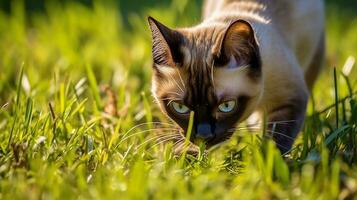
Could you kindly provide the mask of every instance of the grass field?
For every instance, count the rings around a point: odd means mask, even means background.
[[[5,4],[9,7],[0,11],[0,199],[357,199],[357,69],[352,67],[357,54],[357,6],[352,1],[347,5],[333,1],[327,2],[327,53],[326,66],[313,92],[309,106],[305,125],[291,152],[283,158],[261,130],[255,133],[237,132],[232,139],[206,154],[201,152],[197,158],[186,154],[176,158],[172,152],[174,144],[161,142],[169,138],[156,138],[155,133],[173,132],[173,128],[154,103],[150,93],[151,53],[151,38],[146,22],[146,16],[151,15],[171,26],[187,26],[200,22],[200,2],[184,0],[162,1],[112,1],[95,1],[86,5],[69,1],[58,3],[51,1],[31,9],[19,0]]]

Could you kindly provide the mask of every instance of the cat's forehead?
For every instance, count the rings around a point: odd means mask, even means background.
[[[178,29],[179,32],[183,34],[188,41],[193,43],[196,44],[202,44],[213,43],[224,34],[227,28],[227,26],[223,24],[219,23],[215,24],[207,24],[207,25],[203,23],[197,26],[188,28]]]
[[[160,66],[160,77],[156,76],[154,83],[155,83],[153,88],[155,93],[157,94],[159,98],[166,98],[168,97],[183,101],[188,105],[193,105],[214,104],[216,101],[216,96],[215,94],[212,73],[211,68],[205,65],[198,67],[196,64],[195,66],[187,67],[178,66],[180,67]]]
[[[214,26],[207,26],[201,25],[196,27],[185,29],[179,31],[185,36],[185,40],[180,49],[186,62],[192,59],[210,64],[213,60],[213,55],[218,53],[220,50],[221,41],[224,35],[225,29],[223,25],[221,26],[218,25]]]

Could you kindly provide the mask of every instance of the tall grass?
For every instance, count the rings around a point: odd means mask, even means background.
[[[290,153],[282,157],[271,141],[263,137],[264,133],[237,132],[232,139],[207,153],[201,151],[197,158],[187,154],[177,158],[173,152],[175,143],[162,143],[176,129],[160,112],[150,96],[150,75],[151,71],[150,36],[144,16],[150,14],[160,19],[171,26],[192,24],[199,22],[199,7],[194,2],[176,0],[170,3],[149,7],[140,7],[142,13],[130,13],[123,16],[118,12],[116,4],[96,1],[90,6],[72,2],[60,3],[46,1],[44,13],[28,13],[20,1],[12,1],[10,13],[0,11],[0,199],[199,199],[336,199],[355,198],[357,194],[357,126],[356,69],[352,68],[357,31],[354,16],[340,16],[335,7],[329,5],[327,16],[328,49],[326,66],[312,94],[304,128]]]

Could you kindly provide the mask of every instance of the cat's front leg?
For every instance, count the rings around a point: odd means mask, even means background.
[[[268,134],[272,137],[282,154],[288,152],[291,148],[299,131],[300,131],[304,121],[307,104],[308,100],[308,96],[307,92],[301,92],[300,95],[295,96],[294,98],[290,98],[283,102],[279,105],[275,107],[268,112],[267,121],[268,125],[267,126],[267,130]]]

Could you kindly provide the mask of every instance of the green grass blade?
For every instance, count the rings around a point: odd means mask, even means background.
[[[334,76],[334,90],[335,100],[335,104],[336,120],[336,128],[339,128],[339,104],[338,89],[338,84],[336,68],[335,67],[333,72]]]
[[[90,65],[88,64],[87,63],[86,68],[88,79],[92,94],[94,97],[95,102],[97,107],[97,109],[101,110],[102,106],[100,95],[100,94],[96,78],[95,77],[94,73]]]

